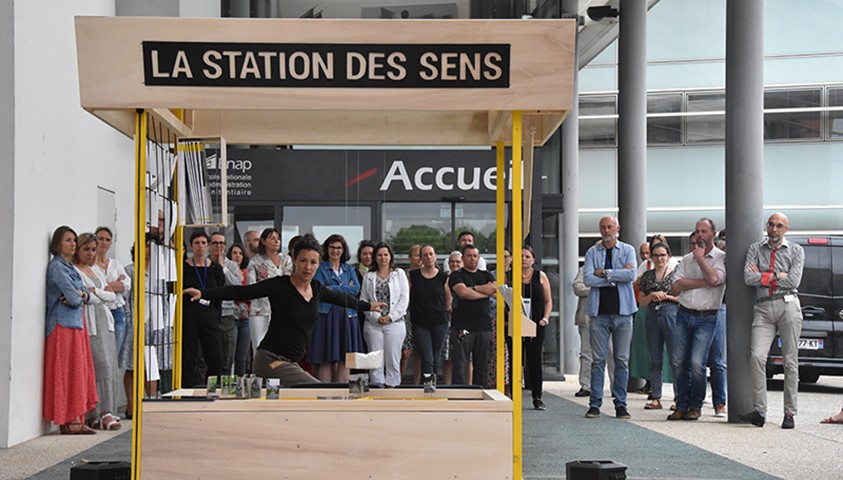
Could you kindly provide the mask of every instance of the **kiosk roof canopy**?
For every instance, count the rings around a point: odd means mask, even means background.
[[[185,136],[224,137],[231,144],[399,145],[492,145],[499,140],[509,144],[509,112],[523,111],[526,131],[533,132],[535,144],[542,145],[557,128],[571,107],[576,25],[574,20],[340,20],[144,18],[132,17],[76,17],[76,26],[81,106],[130,137],[133,132],[133,114],[138,107],[152,111]],[[183,115],[172,115],[177,108]]]

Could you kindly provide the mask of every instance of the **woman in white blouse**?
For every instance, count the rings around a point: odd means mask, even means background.
[[[287,254],[281,252],[281,234],[276,228],[265,228],[261,234],[257,254],[251,258],[247,271],[247,284],[251,285],[270,278],[291,274],[291,263],[286,260]],[[250,324],[250,335],[253,354],[268,330],[271,311],[268,297],[251,300],[249,320]]]
[[[401,383],[400,365],[402,345],[406,335],[404,318],[409,304],[409,286],[406,274],[402,269],[394,267],[394,256],[391,247],[383,242],[374,247],[375,269],[369,271],[364,278],[360,297],[362,301],[386,303],[387,307],[378,312],[365,312],[366,318],[363,333],[370,351],[384,350],[385,368],[370,370],[370,383],[375,386],[384,385],[389,388],[395,387]]]
[[[116,430],[120,428],[119,420],[112,412],[116,411],[116,403],[119,386],[118,381],[117,354],[114,332],[114,320],[108,306],[116,301],[116,295],[106,281],[104,277],[93,268],[97,250],[97,238],[91,233],[82,233],[78,239],[74,265],[81,275],[84,287],[89,291],[89,299],[83,308],[83,317],[86,322],[95,371],[98,402],[95,409],[87,413],[87,421],[92,428],[107,430]]]
[[[117,294],[115,301],[106,304],[114,319],[115,330],[115,337],[118,354],[123,345],[126,332],[126,324],[124,308],[125,300],[123,294],[130,288],[130,279],[127,275],[123,265],[118,261],[107,256],[113,241],[113,234],[108,227],[100,226],[94,231],[97,241],[96,259],[93,267],[97,273],[104,277],[111,291]]]

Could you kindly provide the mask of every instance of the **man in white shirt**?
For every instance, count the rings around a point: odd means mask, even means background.
[[[673,337],[673,357],[671,361],[675,375],[676,409],[667,420],[699,420],[706,391],[706,365],[716,329],[718,315],[722,302],[726,282],[725,253],[713,245],[716,229],[713,220],[703,217],[696,224],[695,232],[696,242],[692,251],[683,257],[674,274],[673,294],[678,296],[680,305]]]
[[[234,301],[223,301],[219,326],[223,343],[223,374],[230,374],[233,367],[237,335]],[[226,285],[242,285],[242,279],[239,265],[225,256],[226,244],[226,236],[220,232],[211,234],[210,251],[210,259],[222,266]]]

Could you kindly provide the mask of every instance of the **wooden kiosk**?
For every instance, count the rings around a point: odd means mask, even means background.
[[[135,140],[137,147],[136,244],[142,245],[147,224],[144,197],[146,122],[153,119],[177,137],[223,137],[228,144],[497,146],[497,179],[505,178],[504,146],[512,146],[512,179],[498,183],[498,259],[503,259],[505,183],[512,183],[512,249],[520,252],[522,239],[522,169],[531,175],[531,146],[541,145],[555,132],[571,108],[576,26],[574,20],[288,20],[77,17],[76,24],[81,107]],[[513,342],[513,402],[496,390],[441,389],[427,397],[418,389],[376,391],[364,398],[349,399],[347,389],[286,389],[278,400],[243,400],[142,402],[143,378],[136,379],[132,478],[521,478],[521,435],[520,342]],[[135,371],[143,371],[144,322],[135,322]],[[503,358],[503,322],[498,321],[498,359]],[[142,295],[135,295],[136,318],[144,318]],[[143,272],[144,255],[136,253],[136,272]],[[144,275],[135,278],[136,291],[144,292]],[[502,362],[498,362],[498,390],[503,390]],[[513,262],[513,278],[520,279],[520,262]],[[514,302],[519,305],[521,288],[514,288]],[[526,168],[522,165],[522,148],[529,153]],[[502,317],[503,301],[499,301],[499,321]],[[513,336],[522,335],[517,322]]]

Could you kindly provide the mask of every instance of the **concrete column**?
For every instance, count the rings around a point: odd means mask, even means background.
[[[574,66],[572,84],[572,108],[561,127],[560,156],[561,193],[563,194],[563,212],[559,218],[560,264],[559,297],[561,305],[557,307],[560,314],[560,329],[559,348],[562,374],[576,374],[578,370],[579,337],[574,322],[578,298],[573,294],[572,285],[578,266],[579,201],[578,112],[578,61],[575,47]],[[578,0],[562,0],[562,13],[578,13]]]
[[[647,229],[646,174],[647,168],[646,145],[646,30],[647,0],[625,0],[621,3],[618,45],[619,52],[618,69],[618,82],[619,86],[618,107],[619,114],[618,129],[618,190],[619,220],[621,227],[620,236],[623,241],[636,247],[646,239]],[[613,186],[606,185],[607,192]]]
[[[12,419],[12,379],[20,374],[12,373],[13,357],[13,322],[15,318],[13,306],[15,287],[14,266],[15,212],[17,208],[15,199],[16,129],[16,79],[15,2],[1,2],[0,7],[0,65],[4,65],[0,72],[0,203],[3,207],[0,211],[0,280],[0,449],[11,447]],[[39,344],[32,342],[29,346],[41,348]],[[27,147],[22,144],[22,158]],[[42,246],[45,237],[40,235]],[[30,321],[37,321],[34,314]],[[27,320],[18,318],[19,323]],[[17,340],[21,340],[19,334]]]
[[[742,271],[748,246],[762,238],[763,212],[763,108],[764,0],[728,0],[727,4],[726,27],[726,116],[725,175],[726,225],[728,229],[727,246],[727,275],[728,413],[730,422],[738,422],[737,414],[752,411],[749,348],[754,298],[752,289],[744,284]]]

